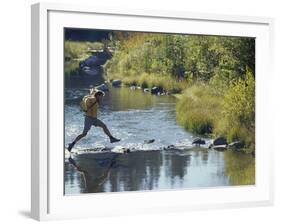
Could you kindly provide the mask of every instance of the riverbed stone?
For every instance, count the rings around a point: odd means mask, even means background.
[[[144,90],[142,91],[146,92],[150,92],[150,89],[148,88],[144,88]]]
[[[100,74],[101,74],[102,68],[100,66],[92,67],[85,66],[80,70],[85,74],[91,76],[96,76]]]
[[[213,140],[213,144],[214,146],[221,145],[227,145],[227,140],[223,137],[218,137]]]
[[[109,91],[108,86],[106,84],[102,84],[100,85],[95,87],[96,90],[105,91]]]
[[[206,144],[205,140],[200,138],[196,138],[192,141],[192,145],[199,145],[199,146],[203,144]]]
[[[151,94],[157,95],[162,93],[163,92],[163,88],[155,86],[151,89]]]
[[[234,150],[238,150],[243,148],[244,146],[244,144],[242,142],[238,141],[233,141],[235,142],[231,142],[228,146],[230,149]]]
[[[115,87],[120,87],[122,83],[122,81],[118,79],[114,79],[116,80],[112,80],[112,86]]]
[[[227,145],[214,145],[212,148],[217,151],[223,151],[227,150]]]

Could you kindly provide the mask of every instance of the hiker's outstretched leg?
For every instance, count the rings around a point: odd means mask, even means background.
[[[68,150],[71,151],[71,150],[76,143],[81,139],[86,136],[88,132],[91,128],[92,124],[92,122],[91,118],[90,118],[86,116],[85,115],[84,124],[84,128],[82,134],[78,135],[75,139],[70,145],[69,143]]]
[[[74,141],[72,142],[75,144],[81,139],[87,135],[87,132],[84,133],[84,131],[82,134],[78,135]]]
[[[77,136],[73,142],[69,144],[67,149],[68,149],[69,152],[71,152],[71,150],[78,141],[87,135],[87,132],[83,132],[83,133]]]
[[[95,125],[95,126],[100,127],[102,128],[104,132],[109,138],[111,143],[117,142],[121,140],[119,139],[118,139],[112,136],[112,135],[107,127],[102,121],[97,119],[97,121]]]
[[[111,136],[112,138],[112,136],[109,130],[106,125],[102,122],[101,123],[99,127],[101,127],[106,135],[110,138]]]

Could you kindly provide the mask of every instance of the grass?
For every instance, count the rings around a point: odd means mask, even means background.
[[[67,77],[71,75],[76,71],[79,66],[79,61],[75,60],[70,60],[72,61],[66,61],[65,63],[64,70],[65,74]]]
[[[213,133],[214,128],[216,124],[216,122],[219,118],[221,101],[221,97],[216,96],[211,93],[211,89],[206,85],[201,84],[198,84],[187,87],[180,98],[178,95],[178,101],[176,109],[177,115],[177,120],[179,124],[180,124],[187,130],[197,134],[204,135]]]
[[[124,85],[130,86],[133,85],[140,86],[143,88],[151,88],[155,86],[160,87],[166,90],[170,93],[172,94],[176,93],[180,93],[183,89],[185,89],[187,85],[187,81],[177,81],[170,76],[168,75],[163,75],[153,74],[143,73],[139,74],[133,73],[130,74],[125,76],[117,73],[112,73],[114,74],[107,74],[107,78],[111,80],[116,79],[121,79]]]
[[[103,45],[102,43],[98,42],[89,42],[75,41],[71,41],[67,40],[66,42],[65,40],[64,50],[65,58],[69,59],[67,60],[75,59],[79,59],[83,60],[84,59],[90,55],[91,54],[87,53],[88,49],[102,49]]]
[[[240,141],[246,146],[242,151],[249,154],[255,151],[255,129],[249,125],[236,119],[234,123],[231,119],[236,115],[237,106],[232,108],[231,116],[226,116],[226,111],[230,110],[230,106],[226,106],[225,102],[230,100],[223,95],[216,95],[212,87],[206,84],[197,83],[191,86],[189,86],[180,94],[176,95],[178,100],[176,108],[176,114],[177,122],[187,130],[193,133],[214,137],[220,136],[224,136],[229,143],[233,141]],[[239,114],[243,115],[247,113],[248,110],[244,107]],[[239,98],[235,100],[239,103]]]

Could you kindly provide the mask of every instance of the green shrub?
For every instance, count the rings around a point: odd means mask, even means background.
[[[255,81],[253,75],[250,71],[247,71],[245,79],[240,79],[232,83],[231,87],[225,92],[223,101],[222,106],[222,118],[219,123],[217,127],[217,132],[224,133],[227,137],[229,141],[239,140],[244,142],[247,148],[254,150],[255,142]]]
[[[105,67],[108,79],[121,79],[125,85],[138,85],[144,88],[156,86],[164,88],[173,94],[177,94],[182,93],[182,96],[178,97],[177,108],[177,121],[189,131],[200,134],[211,134],[215,136],[221,135],[227,137],[228,141],[239,140],[244,142],[249,149],[254,150],[255,146],[255,82],[254,78],[255,58],[255,42],[254,38],[202,36],[190,35],[158,34],[129,32],[125,33],[123,32],[116,35],[119,48],[115,53],[112,59],[108,61]]]

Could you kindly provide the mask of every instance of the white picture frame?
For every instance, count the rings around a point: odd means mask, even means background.
[[[31,213],[33,218],[39,220],[62,219],[89,217],[114,216],[120,215],[163,212],[179,212],[188,210],[233,207],[242,207],[272,205],[273,201],[273,146],[270,140],[270,135],[267,131],[270,121],[270,108],[267,104],[268,100],[267,92],[270,88],[272,73],[273,26],[274,22],[272,18],[208,14],[185,12],[179,12],[115,9],[98,9],[92,6],[40,3],[32,5],[32,127],[32,162],[31,175],[32,179],[31,188]],[[200,34],[256,37],[256,182],[255,186],[227,187],[186,189],[163,191],[90,194],[75,196],[63,196],[63,139],[60,139],[63,132],[63,115],[62,111],[63,103],[63,27],[97,28],[119,30],[151,31]],[[128,203],[130,206],[123,209]]]

